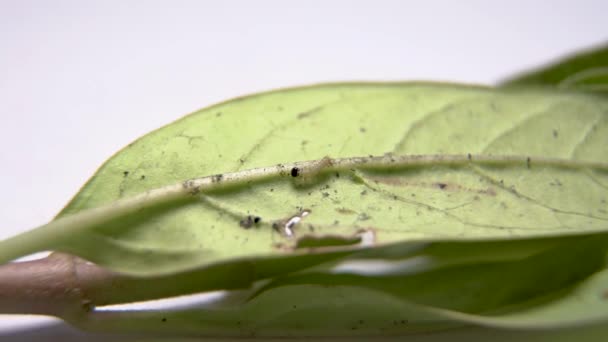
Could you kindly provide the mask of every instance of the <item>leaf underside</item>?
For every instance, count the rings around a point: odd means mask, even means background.
[[[233,100],[196,112],[137,140],[108,160],[57,217],[56,221],[152,190],[196,178],[238,172],[245,180],[235,186],[197,191],[191,198],[153,206],[40,243],[35,248],[67,251],[128,276],[164,279],[190,273],[200,277],[222,265],[242,265],[251,274],[240,283],[244,288],[262,279],[270,279],[245,302],[225,310],[194,310],[171,313],[145,312],[128,316],[95,313],[74,323],[84,327],[122,330],[146,328],[164,318],[154,329],[215,335],[268,336],[411,332],[465,323],[510,327],[573,325],[607,319],[604,295],[608,282],[604,273],[608,219],[608,101],[600,96],[540,90],[495,89],[431,83],[399,83],[391,84],[332,84],[277,91]],[[437,162],[404,164],[400,167],[334,167],[332,159],[388,155],[403,158],[416,155],[436,156]],[[320,168],[272,175],[262,180],[246,181],[249,170],[302,161]],[[372,275],[336,270],[362,260],[409,264]],[[313,317],[332,302],[329,322]],[[441,156],[460,156],[462,162],[441,162]],[[503,163],[482,162],[490,157]],[[578,309],[576,317],[566,314]]]
[[[193,178],[299,161],[374,155],[458,154],[511,155],[584,161],[608,161],[608,104],[596,98],[577,95],[506,91],[428,84],[373,85],[332,85],[289,90],[235,100],[197,112],[136,141],[107,162],[62,212],[59,217],[98,206],[151,189]],[[266,181],[218,192],[200,194],[198,200],[157,207],[86,232],[69,246],[70,251],[122,272],[160,272],[162,268],[153,253],[188,254],[187,262],[198,266],[237,257],[287,253],[280,246],[294,244],[272,228],[272,223],[284,221],[306,208],[312,212],[295,227],[297,235],[329,235],[352,236],[362,229],[373,229],[377,244],[408,240],[422,240],[527,236],[605,230],[608,226],[608,174],[603,170],[533,166],[521,164],[504,167],[491,167],[472,164],[451,166],[441,165],[390,170],[340,172],[306,186],[297,186],[290,177],[276,177]],[[262,220],[245,230],[240,223],[252,214]],[[168,257],[166,269],[176,266]]]

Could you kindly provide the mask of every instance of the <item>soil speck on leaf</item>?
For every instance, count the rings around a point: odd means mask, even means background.
[[[194,182],[191,180],[187,180],[182,183],[183,188],[188,191],[191,195],[195,195],[199,193],[200,191],[200,187],[196,186]]]
[[[346,208],[336,208],[335,211],[341,214],[345,214],[349,215],[352,214],[356,214],[356,212],[350,209]]]
[[[291,169],[291,173],[290,173],[292,177],[298,177],[299,173],[300,173],[300,169],[298,167],[294,167]]]
[[[244,228],[247,229],[248,229],[257,224],[260,222],[261,222],[261,217],[257,216],[248,215],[248,216],[243,219],[244,220],[239,221],[239,225]]]
[[[362,213],[357,216],[357,220],[361,221],[365,221],[371,219],[371,215],[370,217],[369,215],[365,213]]]

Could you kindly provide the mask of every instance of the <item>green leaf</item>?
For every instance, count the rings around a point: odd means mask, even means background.
[[[558,61],[548,66],[532,71],[524,73],[504,82],[502,86],[556,86],[563,89],[569,89],[596,92],[605,95],[608,91],[608,45],[603,45],[590,50],[581,52]]]
[[[359,286],[391,294],[406,302],[454,312],[450,317],[458,321],[509,327],[551,327],[580,324],[599,319],[608,319],[607,301],[601,300],[605,291],[602,287],[606,263],[607,234],[587,237],[554,239],[557,245],[520,259],[508,261],[489,261],[481,255],[475,262],[453,265],[436,265],[432,256],[423,252],[416,258],[410,258],[395,264],[375,262],[356,266],[345,264],[339,265],[331,271],[311,271],[279,277],[257,291],[254,296],[285,286],[301,285],[340,286]],[[583,288],[581,282],[589,283],[586,289],[572,292],[571,287]],[[573,311],[583,306],[587,308],[572,315]],[[503,245],[518,248],[506,240]],[[551,301],[546,300],[547,295],[551,295]],[[587,299],[580,301],[583,294]]]
[[[608,101],[596,96],[538,91],[498,90],[442,84],[405,83],[401,84],[336,84],[284,90],[237,99],[196,112],[134,142],[105,163],[52,223],[1,243],[0,259],[7,260],[39,250],[58,250],[76,254],[113,270],[132,275],[157,276],[238,260],[288,257],[296,261],[314,251],[320,253],[353,251],[361,247],[380,246],[396,242],[527,237],[605,231],[608,227],[608,120]],[[289,229],[284,228],[291,218],[300,215],[302,220]]]
[[[411,268],[378,276],[360,275],[339,265],[330,272],[307,271],[278,278],[256,291],[245,301],[227,301],[228,304],[177,310],[145,310],[132,312],[106,310],[75,319],[72,323],[89,330],[122,332],[173,333],[219,337],[362,336],[376,335],[387,336],[434,331],[469,324],[506,329],[571,329],[608,320],[608,302],[604,300],[608,275],[605,265],[607,234],[588,237],[572,238],[552,238],[554,246],[518,260],[498,262],[486,262],[482,256],[476,263],[443,266],[432,270]],[[425,248],[430,254],[420,250],[416,257],[426,256],[431,264],[434,260],[429,255],[438,255],[438,249],[460,243],[453,242]],[[522,241],[504,241],[500,243],[519,251],[523,245]],[[485,242],[469,242],[470,247]],[[407,258],[412,266],[415,258]]]
[[[0,262],[39,250],[56,250],[75,254],[119,273],[110,288],[101,290],[99,305],[165,297],[218,289],[251,289],[253,296],[231,305],[165,312],[91,312],[86,315],[63,317],[79,327],[112,331],[176,332],[220,336],[303,336],[413,333],[469,324],[506,328],[573,326],[605,322],[606,257],[608,229],[608,98],[591,94],[510,88],[493,89],[433,83],[401,83],[393,84],[332,84],[278,91],[237,99],[196,112],[137,140],[106,162],[53,222],[0,243]],[[381,262],[385,266],[360,271],[350,267],[355,263]]]

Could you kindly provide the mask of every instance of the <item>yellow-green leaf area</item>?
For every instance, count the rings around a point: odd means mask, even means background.
[[[108,160],[57,217],[62,218],[155,189],[214,174],[213,182],[220,185],[234,171],[242,181],[237,185],[193,192],[191,198],[148,207],[39,247],[66,250],[113,269],[129,273],[161,272],[222,262],[236,258],[311,253],[309,248],[295,249],[301,239],[336,237],[357,248],[409,240],[476,239],[583,233],[608,230],[608,101],[598,96],[536,90],[498,89],[430,83],[367,84],[331,84],[275,91],[236,99],[195,112],[134,142]],[[249,178],[249,171],[306,161],[295,177],[291,165],[261,180]],[[351,157],[362,157],[361,162],[349,162]]]

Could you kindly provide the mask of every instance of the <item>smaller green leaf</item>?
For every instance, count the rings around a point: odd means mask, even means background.
[[[456,325],[449,319],[442,318],[442,314],[418,305],[406,303],[389,294],[361,287],[348,286],[300,285],[282,287],[266,292],[244,304],[229,308],[194,308],[176,311],[160,311],[154,310],[93,312],[70,323],[87,330],[110,332],[139,332],[144,331],[149,334],[172,334],[223,337],[270,337],[387,336],[391,335],[434,330]]]
[[[596,48],[578,53],[560,60],[557,62],[534,71],[526,72],[502,83],[503,86],[556,86],[560,88],[604,93],[608,93],[608,45],[604,45]]]
[[[529,328],[550,329],[586,325],[608,320],[608,301],[604,300],[608,281],[608,272],[605,268],[607,234],[592,236],[577,236],[516,241],[455,241],[429,244],[423,248],[396,248],[399,244],[362,252],[358,256],[381,258],[383,250],[391,259],[397,256],[396,251],[410,250],[409,256],[401,252],[406,261],[424,258],[438,261],[435,268],[415,268],[409,272],[368,276],[330,273],[333,264],[300,273],[282,275],[261,288],[245,300],[227,302],[220,306],[192,308],[172,311],[94,312],[71,323],[85,329],[124,332],[134,331],[221,336],[255,336],[276,337],[392,335],[441,330],[450,327],[470,324],[513,329]],[[456,260],[451,264],[445,260],[451,252]],[[534,241],[538,248],[536,253],[532,250]],[[484,256],[482,247],[489,248]],[[466,247],[472,251],[464,253]]]
[[[261,289],[258,293],[287,285],[301,284],[360,286],[389,293],[404,300],[437,308],[453,310],[471,314],[503,311],[511,307],[572,286],[604,268],[606,255],[607,235],[582,238],[562,239],[560,245],[516,261],[500,262],[485,260],[481,254],[476,261],[448,267],[416,267],[418,263],[434,264],[432,256],[422,253],[416,258],[405,259],[406,263],[415,267],[403,268],[395,268],[382,274],[371,274],[367,271],[360,272],[356,269],[337,266],[333,271],[319,272],[308,272],[280,277]],[[568,319],[573,322],[584,322],[588,317],[582,313]],[[563,307],[564,312],[570,311],[567,307]],[[550,323],[550,319],[545,318],[546,324]],[[513,245],[504,241],[505,246]]]

